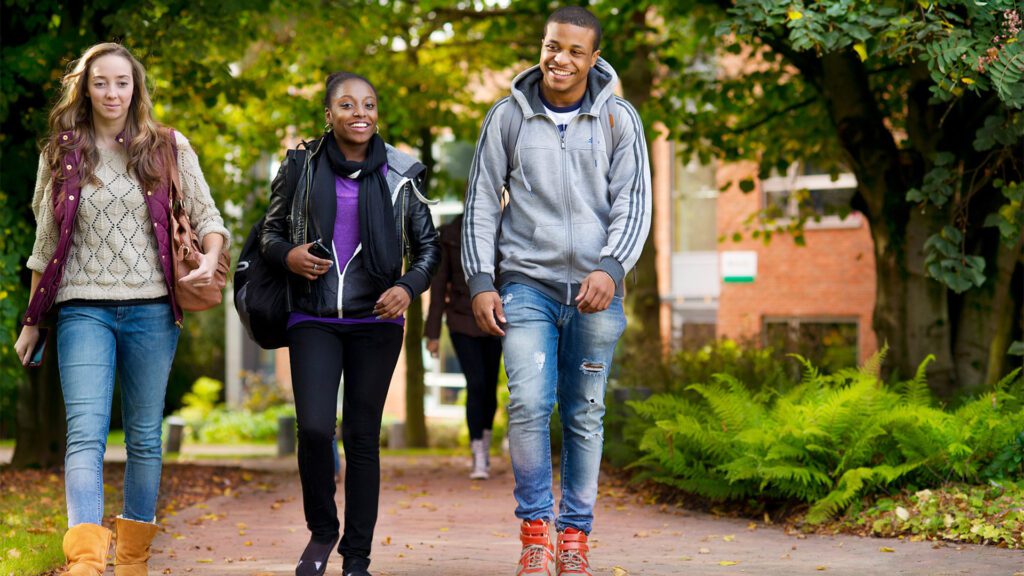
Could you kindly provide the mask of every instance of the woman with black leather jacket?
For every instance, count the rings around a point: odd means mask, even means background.
[[[342,440],[346,456],[344,531],[338,547],[345,575],[366,576],[378,509],[380,476],[379,435],[384,402],[403,341],[404,313],[412,300],[426,290],[440,259],[439,242],[421,190],[425,166],[387,144],[377,133],[377,94],[369,80],[351,73],[335,73],[327,78],[325,100],[326,133],[308,147],[303,163],[285,162],[274,181],[261,241],[263,255],[289,272],[289,316],[287,334],[298,427],[298,459],[305,515],[311,538],[295,569],[298,576],[323,574],[332,549],[339,538],[332,449],[339,382],[344,372],[345,386],[342,410]],[[402,273],[403,252],[409,259],[408,269]],[[300,167],[302,172],[296,180],[288,171]],[[288,182],[298,182],[291,191]]]

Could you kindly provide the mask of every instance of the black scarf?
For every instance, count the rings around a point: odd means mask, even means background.
[[[326,154],[322,154],[314,180],[314,189],[335,197],[334,175],[349,178],[353,173],[358,183],[358,220],[363,263],[375,287],[381,292],[390,288],[401,273],[401,250],[396,237],[393,208],[390,191],[381,169],[387,158],[384,140],[378,135],[374,134],[369,142],[365,160],[361,162],[348,161],[338,146],[333,133],[326,133],[322,145],[326,150]]]

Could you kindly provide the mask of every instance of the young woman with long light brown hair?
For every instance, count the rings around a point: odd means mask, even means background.
[[[115,373],[121,385],[126,450],[123,510],[114,523],[118,534],[114,568],[117,576],[146,575],[150,543],[157,530],[155,522],[157,496],[161,474],[161,425],[167,381],[183,316],[176,302],[169,228],[171,168],[175,162],[180,178],[184,208],[205,250],[200,267],[179,281],[196,287],[212,283],[219,253],[229,237],[188,139],[154,121],[143,65],[121,44],[103,43],[88,48],[63,77],[60,97],[49,116],[49,132],[43,144],[32,207],[37,221],[36,240],[27,266],[32,270],[31,299],[15,349],[24,364],[28,364],[40,338],[39,322],[56,323],[58,363],[67,416],[66,493],[69,529],[62,541],[71,576],[95,576],[104,572],[112,532],[103,526],[103,458],[109,428]]]

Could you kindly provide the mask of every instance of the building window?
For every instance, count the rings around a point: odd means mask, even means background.
[[[762,340],[764,345],[778,352],[787,354],[794,353],[805,357],[826,374],[845,368],[858,366],[859,334],[859,324],[857,318],[812,318],[790,317],[765,317],[763,323]]]
[[[672,251],[676,253],[688,252],[717,251],[716,206],[718,192],[716,186],[716,172],[713,164],[703,165],[694,157],[687,164],[677,160],[673,162],[672,179]]]
[[[825,171],[809,163],[802,162],[791,165],[784,176],[775,174],[761,181],[762,199],[762,206],[769,217],[778,220],[784,220],[806,217],[808,227],[842,227],[859,227],[861,223],[859,216],[850,214],[850,203],[856,191],[857,182],[853,173],[841,173],[835,179]]]

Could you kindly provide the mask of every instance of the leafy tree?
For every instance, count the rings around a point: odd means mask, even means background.
[[[753,0],[658,2],[664,38],[654,53],[663,73],[658,82],[660,116],[687,153],[726,161],[756,159],[764,176],[798,161],[855,173],[859,184],[850,206],[870,221],[878,278],[874,328],[881,342],[889,342],[892,365],[902,375],[913,374],[915,363],[930,353],[937,358],[929,367],[929,384],[942,394],[996,380],[1008,370],[1006,352],[1014,335],[1020,336],[1022,217],[1024,154],[1024,40],[1019,2],[955,0],[835,0],[824,2]],[[780,223],[766,210],[753,231],[765,237],[784,232],[803,242],[803,226],[812,216],[809,210],[790,223]],[[682,38],[673,29],[681,21],[691,32]],[[745,182],[742,190],[753,191],[753,182]]]

